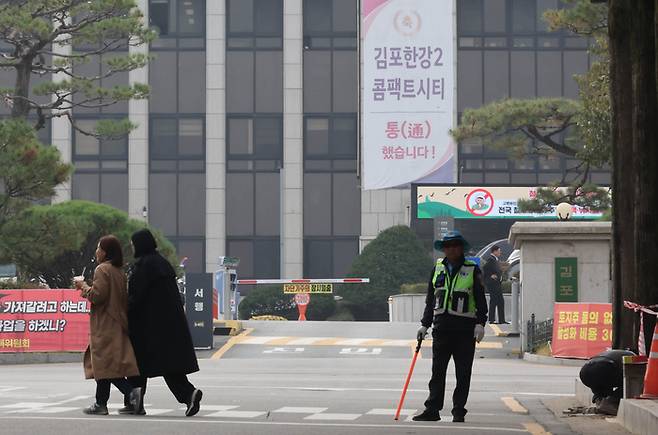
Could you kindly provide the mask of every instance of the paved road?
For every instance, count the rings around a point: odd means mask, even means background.
[[[148,415],[144,417],[124,416],[86,417],[79,410],[92,402],[94,383],[82,381],[82,367],[78,364],[16,366],[2,366],[0,382],[0,434],[87,434],[92,430],[105,433],[174,434],[184,433],[221,434],[480,434],[554,433],[572,434],[567,427],[549,416],[539,401],[539,397],[561,397],[572,394],[577,368],[534,365],[509,357],[518,343],[497,337],[489,329],[486,342],[501,343],[501,347],[480,349],[475,365],[466,424],[453,424],[447,411],[445,421],[434,423],[414,423],[407,418],[422,409],[431,365],[431,349],[424,349],[410,386],[401,421],[395,422],[392,417],[411,358],[410,343],[395,345],[414,337],[416,325],[392,325],[385,323],[345,323],[249,322],[249,335],[229,341],[222,351],[200,361],[201,371],[190,378],[204,391],[202,410],[195,418],[184,418],[182,410],[160,379],[151,381],[146,399]],[[122,397],[114,390],[111,402],[113,410],[120,406]],[[454,386],[453,375],[448,385],[445,408],[450,409],[450,391]],[[255,338],[251,343],[240,342],[248,337]]]

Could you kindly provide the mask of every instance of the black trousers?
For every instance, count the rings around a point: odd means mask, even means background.
[[[432,375],[429,385],[429,396],[425,403],[425,408],[434,411],[443,410],[447,368],[450,358],[453,358],[456,370],[456,387],[453,394],[453,404],[452,415],[457,416],[463,416],[468,412],[465,408],[469,393],[472,368],[475,350],[475,340],[472,331],[446,331],[433,334],[432,352],[433,352]]]
[[[185,374],[170,374],[163,376],[169,389],[173,394],[178,402],[184,404],[188,404],[195,389],[195,385],[191,384]],[[138,377],[131,377],[129,380],[133,387],[142,387],[142,398],[146,394],[147,378],[140,376]]]
[[[496,308],[498,315],[498,322],[505,322],[505,306],[503,294],[502,289],[498,288],[499,289],[494,288],[489,290],[490,297],[489,310],[489,322],[492,323],[495,321]]]
[[[111,384],[114,384],[124,395],[124,404],[129,403],[129,395],[133,387],[129,381],[125,378],[117,378],[113,379],[107,379],[97,380],[96,395],[96,404],[106,406],[110,396]]]

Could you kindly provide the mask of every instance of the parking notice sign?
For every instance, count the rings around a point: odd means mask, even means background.
[[[306,283],[296,283],[292,284],[284,284],[284,294],[295,294],[306,293],[325,294],[329,294],[333,293],[333,284]]]

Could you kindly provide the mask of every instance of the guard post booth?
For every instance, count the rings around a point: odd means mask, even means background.
[[[214,313],[216,319],[229,320],[237,320],[237,306],[239,305],[240,297],[238,286],[237,271],[240,261],[238,257],[219,256],[219,269],[215,272],[214,277],[215,284],[214,293],[215,306]]]

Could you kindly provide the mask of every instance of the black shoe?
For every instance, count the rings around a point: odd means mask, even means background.
[[[135,408],[131,405],[127,405],[122,408],[118,410],[118,413],[122,415],[128,415],[132,414],[137,415],[146,415],[146,410],[142,407],[139,411],[135,412]]]
[[[504,321],[502,322],[498,322],[501,324],[510,324],[510,322]]]
[[[453,420],[452,421],[456,423],[461,423],[465,422],[465,418],[464,416],[456,415],[458,416],[453,416]]]
[[[118,410],[118,413],[123,415],[126,414],[134,414],[134,407],[130,404],[128,404]]]
[[[130,406],[132,409],[132,413],[136,415],[145,415],[143,404],[143,400],[142,389],[141,387],[137,387],[132,389],[129,395]],[[123,408],[124,410],[128,408],[128,406]],[[124,412],[125,414],[130,413],[128,412]],[[121,410],[118,412],[122,413]]]
[[[421,413],[421,414],[417,415],[412,418],[413,421],[439,421],[441,420],[439,411],[433,411],[426,409]]]
[[[93,404],[87,408],[83,409],[83,413],[90,415],[108,415],[108,410],[106,405],[99,405],[95,403]]]
[[[203,394],[201,390],[195,389],[192,394],[185,413],[186,416],[189,417],[196,415],[200,409],[200,402],[202,398]]]

